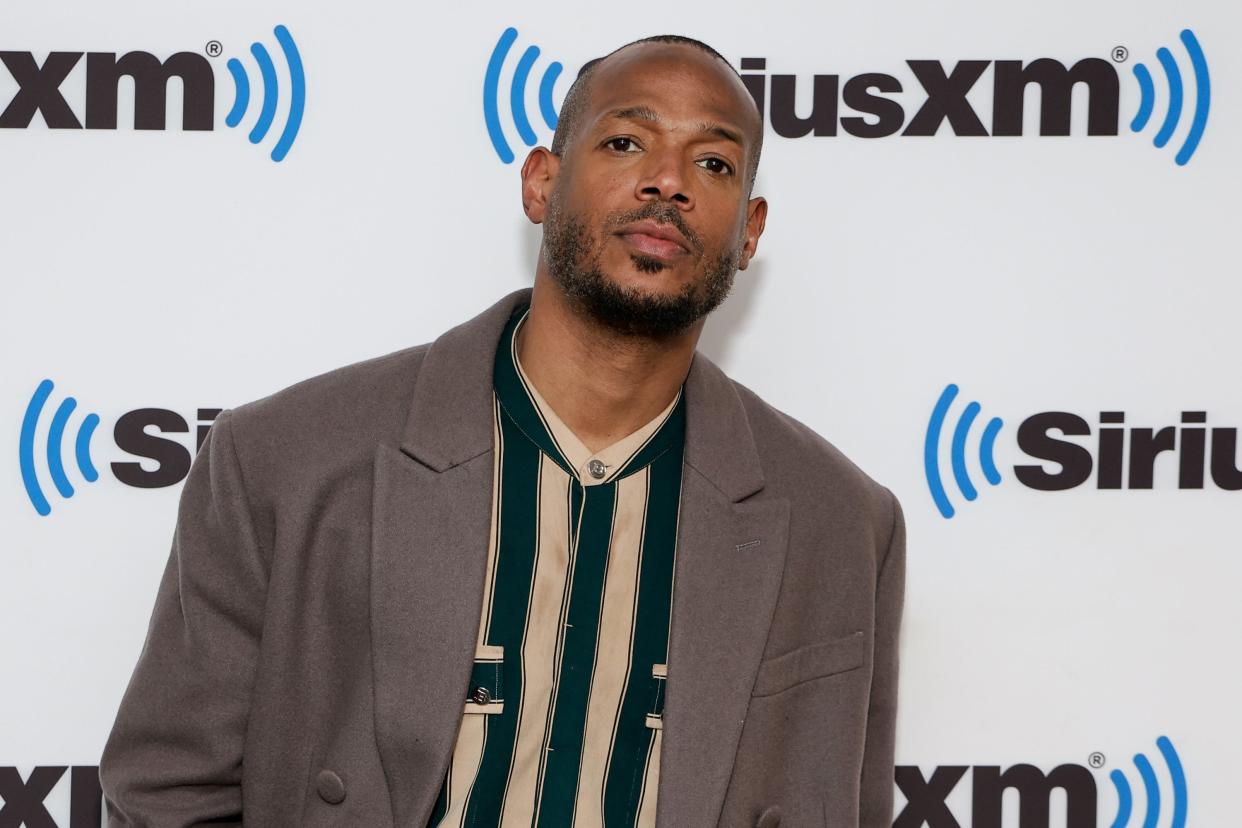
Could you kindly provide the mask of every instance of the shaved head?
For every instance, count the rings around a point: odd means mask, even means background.
[[[604,56],[595,58],[584,64],[564,98],[558,117],[557,125],[550,149],[556,156],[563,156],[571,146],[581,122],[589,107],[592,78],[600,66],[613,56],[626,49],[645,44],[671,44],[696,49],[711,56],[726,66],[737,80],[737,87],[745,91],[740,74],[718,51],[702,41],[678,35],[665,34],[651,36],[625,44]],[[747,91],[746,96],[751,102],[756,118],[757,128],[749,129],[752,148],[746,170],[747,193],[751,190],[757,170],[763,139],[762,115]]]

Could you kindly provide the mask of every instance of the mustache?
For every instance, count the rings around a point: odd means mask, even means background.
[[[702,239],[685,222],[678,207],[666,201],[653,201],[636,210],[613,214],[605,221],[605,226],[610,232],[632,222],[651,219],[661,223],[671,224],[682,234],[697,254],[701,254],[703,250]]]

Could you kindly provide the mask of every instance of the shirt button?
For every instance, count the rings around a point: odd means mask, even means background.
[[[491,698],[489,690],[483,686],[478,686],[473,691],[470,697],[471,701],[478,705],[486,705],[490,702]]]
[[[604,477],[606,473],[606,466],[598,459],[592,459],[588,464],[588,470],[592,477],[596,479],[600,479]]]

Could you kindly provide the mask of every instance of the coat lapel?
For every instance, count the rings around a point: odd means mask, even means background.
[[[742,403],[732,383],[709,361],[697,354],[686,382],[687,414],[685,461],[675,574],[666,702],[657,813],[659,826],[715,826],[719,819],[753,685],[764,648],[783,573],[788,537],[789,501],[776,497],[753,497],[764,485],[756,447]]]
[[[489,527],[492,464],[489,454],[441,473],[420,465],[392,446],[380,446],[375,459],[374,517],[372,545],[371,616],[377,742],[398,825],[414,825],[430,811],[442,781],[463,708],[479,620]]]
[[[375,453],[371,565],[371,619],[376,739],[397,825],[424,825],[447,770],[464,703],[479,623],[488,544],[492,480],[492,365],[496,344],[514,306],[529,298],[529,291],[517,291],[472,320],[445,333],[430,346],[421,364],[400,446],[381,444]]]

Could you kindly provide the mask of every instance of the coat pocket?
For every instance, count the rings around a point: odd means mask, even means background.
[[[464,707],[464,714],[498,714],[504,711],[504,686],[503,682],[504,650],[503,646],[479,645],[476,650],[471,676]]]
[[[752,696],[757,697],[770,696],[804,682],[853,670],[864,665],[867,657],[866,638],[862,630],[824,642],[806,646],[761,662]]]

